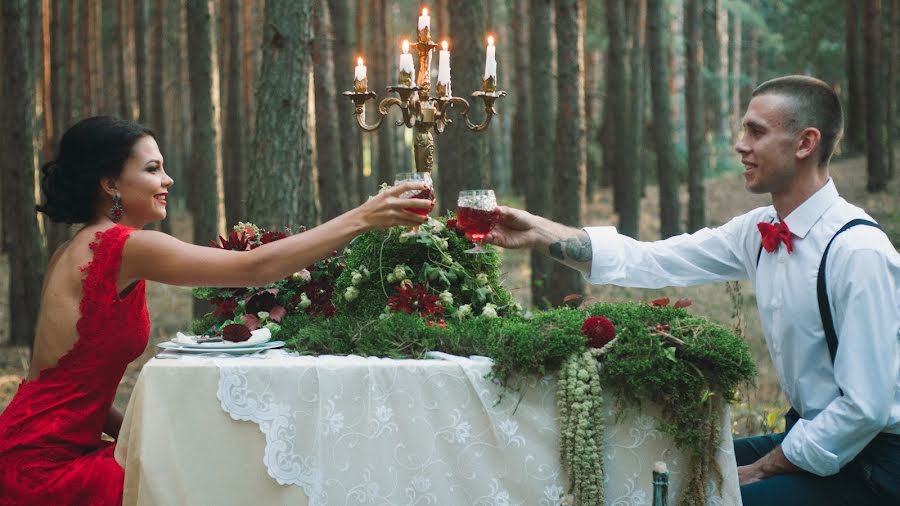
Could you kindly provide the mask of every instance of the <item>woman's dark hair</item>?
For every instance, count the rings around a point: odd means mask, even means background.
[[[56,158],[46,163],[41,169],[41,187],[45,200],[43,204],[36,206],[37,210],[46,214],[51,221],[71,224],[88,222],[94,217],[101,179],[119,176],[137,141],[144,136],[157,137],[150,129],[133,122],[108,116],[97,116],[84,119],[69,128],[62,136]]]

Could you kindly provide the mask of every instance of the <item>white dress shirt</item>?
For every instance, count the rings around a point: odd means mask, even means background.
[[[839,343],[833,366],[821,322],[816,290],[818,269],[824,249],[839,228],[854,218],[873,219],[840,197],[831,180],[784,219],[792,234],[793,253],[788,254],[783,243],[772,253],[763,252],[756,265],[761,242],[757,222],[778,220],[773,206],[755,209],[718,227],[653,242],[639,242],[617,233],[614,227],[585,228],[592,241],[593,259],[589,282],[646,288],[697,285],[711,282],[750,279],[755,287],[764,336],[783,391],[801,418],[781,443],[785,456],[798,467],[821,476],[833,475],[858,454],[879,432],[900,432],[900,256],[883,232],[867,225],[856,226],[837,236],[829,252],[826,268],[827,289]]]

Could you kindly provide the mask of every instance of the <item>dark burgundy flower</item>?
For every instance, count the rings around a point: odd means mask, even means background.
[[[286,316],[287,312],[285,308],[280,305],[276,305],[269,310],[269,317],[272,321],[279,322]]]
[[[247,235],[233,230],[227,239],[221,236],[219,238],[219,242],[211,241],[211,246],[221,249],[237,251],[245,251],[250,249],[250,241]]]
[[[397,312],[403,312],[409,314],[416,312],[422,317],[426,317],[434,315],[439,316],[444,313],[444,308],[436,303],[440,296],[428,293],[427,285],[423,284],[410,286],[400,285],[397,289],[397,295],[389,298],[388,305],[391,310]]]
[[[261,311],[269,311],[278,304],[276,299],[277,289],[266,289],[251,296],[247,299],[246,306],[246,312],[250,314],[255,314]]]
[[[213,316],[222,320],[233,318],[235,311],[237,308],[237,301],[232,298],[226,299],[217,299],[215,302],[216,306],[213,312]]]
[[[259,318],[256,314],[246,314],[242,316],[243,324],[251,331],[259,329],[261,326],[261,322]]]
[[[251,336],[251,332],[245,325],[239,324],[229,324],[222,329],[222,336],[224,340],[235,342],[240,342],[247,341]]]
[[[594,348],[601,348],[608,343],[614,338],[616,333],[615,328],[611,321],[604,317],[600,316],[594,316],[586,319],[583,323],[581,330],[582,335],[588,338],[588,345]]]
[[[251,246],[251,249],[254,249],[260,245],[270,243],[288,237],[284,232],[276,231],[261,231],[260,237],[259,244],[255,244]]]

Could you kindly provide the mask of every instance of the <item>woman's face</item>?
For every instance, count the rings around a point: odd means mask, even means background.
[[[168,189],[175,181],[165,173],[163,166],[163,159],[154,137],[147,135],[140,138],[134,145],[131,156],[126,162],[120,175],[112,181],[111,188],[119,192],[124,210],[121,223],[136,228],[141,228],[146,224],[164,219],[166,215],[166,200]]]

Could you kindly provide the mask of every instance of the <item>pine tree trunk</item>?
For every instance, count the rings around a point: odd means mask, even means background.
[[[556,85],[552,70],[553,49],[552,42],[554,35],[552,22],[553,14],[551,0],[531,0],[529,16],[529,74],[522,77],[530,89],[532,126],[530,136],[530,148],[527,152],[531,158],[530,169],[527,179],[526,207],[529,212],[543,216],[550,216],[552,212],[552,196],[554,192],[552,175],[554,170],[552,143],[549,138],[549,126],[554,124],[554,105],[550,89]],[[532,304],[538,307],[545,307],[551,305],[550,285],[553,260],[533,251],[530,255]]]
[[[142,123],[147,122],[150,111],[149,84],[147,76],[148,68],[147,36],[148,26],[147,0],[137,0],[133,6],[135,46],[135,63],[138,113],[137,120]]]
[[[645,85],[646,81],[644,69],[645,65],[646,9],[646,0],[640,0],[631,3],[630,16],[628,20],[630,45],[628,53],[629,83],[627,87],[628,95],[628,111],[626,116],[628,120],[628,157],[631,161],[631,169],[637,173],[629,176],[637,177],[638,191],[638,200],[633,207],[629,204],[628,209],[638,213],[634,220],[639,222],[640,197],[643,196],[646,177],[643,164],[644,138]]]
[[[400,53],[389,33],[389,10],[386,0],[373,0],[370,19],[373,24],[371,52],[374,64],[370,69],[369,89],[383,90],[388,86],[398,84],[398,69],[396,57]],[[408,171],[395,166],[397,146],[396,136],[401,132],[393,120],[397,119],[393,106],[381,126],[370,138],[377,147],[377,156],[373,159],[372,170],[376,185],[383,183],[392,184],[394,173]],[[377,109],[370,106],[367,117],[377,114]],[[414,55],[415,66],[419,61]],[[376,102],[382,99],[380,92]]]
[[[59,145],[59,141],[69,123],[66,87],[69,81],[66,75],[65,48],[65,29],[70,1],[58,1],[50,4],[52,8],[44,11],[50,18],[49,32],[50,54],[50,80],[49,87],[50,105],[49,110],[45,110],[45,117],[49,119],[50,125],[46,142],[47,151],[44,162],[54,158]],[[52,253],[69,238],[69,227],[65,224],[52,223],[49,219],[43,219],[47,241],[47,251]]]
[[[637,239],[640,190],[640,171],[629,158],[630,153],[628,126],[630,121],[628,115],[632,112],[629,107],[628,92],[625,78],[626,74],[624,57],[625,53],[625,16],[621,0],[607,0],[607,27],[609,39],[609,55],[607,73],[607,106],[606,143],[603,148],[611,153],[609,158],[615,175],[615,206],[619,215],[618,232]]]
[[[900,39],[897,28],[900,24],[900,0],[887,0],[889,3],[888,28],[890,35],[887,41],[887,74],[885,100],[886,142],[887,154],[887,179],[892,180],[896,174],[896,159],[894,152],[897,129],[896,105],[898,98],[898,59],[900,59],[900,49],[897,44]]]
[[[664,0],[648,0],[648,42],[653,119],[652,123],[657,166],[657,177],[659,188],[659,196],[661,232],[662,239],[680,234],[680,223],[679,182],[674,161],[675,157],[672,135],[670,99],[668,87],[669,71],[668,67],[669,51],[667,33],[667,19]]]
[[[336,117],[341,143],[339,150],[341,158],[341,180],[346,196],[346,208],[354,207],[362,202],[361,197],[357,192],[362,174],[360,154],[362,130],[353,126],[353,120],[345,112],[352,111],[353,104],[341,92],[353,90],[353,74],[348,70],[351,65],[355,65],[354,49],[358,35],[355,29],[353,11],[350,0],[328,0],[334,34],[334,41],[333,45],[335,68],[334,74],[336,87],[334,110],[331,114]]]
[[[223,113],[223,175],[226,225],[231,226],[243,220],[244,213],[246,180],[245,176],[246,158],[246,134],[243,99],[243,73],[244,57],[242,44],[244,39],[243,8],[245,0],[226,0],[223,16],[228,30],[223,29],[227,43],[227,61],[224,73],[226,81]]]
[[[702,0],[685,0],[685,39],[686,81],[685,86],[686,126],[688,141],[688,233],[705,227],[704,179],[707,162],[702,97],[704,83],[703,82],[702,11]]]
[[[513,11],[513,19],[515,80],[509,84],[514,104],[512,131],[512,183],[514,191],[520,195],[525,195],[527,190],[527,183],[532,172],[531,161],[531,151],[532,147],[530,137],[533,126],[531,114],[530,93],[531,88],[528,77],[529,65],[529,27],[528,0],[514,0]]]
[[[340,150],[343,148],[337,119],[344,117],[335,114],[336,92],[334,56],[332,45],[334,34],[327,0],[314,0],[313,23],[314,27],[313,60],[316,118],[315,116],[316,161],[320,196],[322,221],[328,221],[348,209],[347,180],[344,174]]]
[[[456,111],[452,110],[448,113],[454,121],[437,139],[440,156],[440,165],[437,172],[438,178],[435,186],[441,213],[455,209],[459,190],[485,188],[489,183],[488,175],[489,165],[486,132],[470,132],[461,119],[457,120]],[[487,23],[487,10],[484,2],[476,0],[461,0],[454,3],[450,21],[450,33],[447,38],[451,41],[452,90],[454,95],[466,98],[470,104],[470,117],[473,123],[479,123],[483,117],[483,104],[479,98],[469,97],[473,91],[480,90],[484,70]],[[502,66],[498,71],[499,89],[503,89]],[[502,100],[496,106],[503,108]],[[498,128],[495,123],[490,128]]]
[[[0,148],[4,154],[0,175],[4,196],[1,204],[5,249],[8,253],[9,271],[9,314],[16,316],[10,319],[10,345],[32,345],[39,304],[41,282],[45,267],[45,256],[35,215],[34,156],[34,98],[29,61],[28,19],[25,0],[4,0],[1,4],[4,71],[0,80],[0,94],[3,113],[0,117]]]
[[[885,152],[884,139],[884,116],[880,110],[882,106],[878,100],[867,100],[866,107],[866,137],[867,169],[868,173],[867,188],[868,192],[876,192],[883,191],[887,184],[887,172],[884,161]],[[864,35],[865,43],[865,75],[866,97],[883,97],[882,87],[881,70],[881,13],[880,0],[867,0],[865,7]]]
[[[561,190],[550,214],[554,221],[577,228],[583,223],[584,213],[586,174],[585,96],[584,83],[584,42],[583,38],[584,16],[582,0],[556,0],[556,25],[557,43],[560,50],[558,54],[558,70],[556,82],[558,99],[557,106],[555,156],[555,186]],[[549,284],[546,296],[554,306],[560,305],[566,296],[572,294],[582,295],[584,290],[583,276],[580,272],[558,262],[553,262],[549,275],[553,282]]]
[[[863,80],[863,48],[860,21],[860,15],[863,4],[857,0],[846,0],[846,44],[848,92],[846,117],[848,122],[845,129],[847,137],[848,150],[852,152],[860,152],[864,150],[866,145],[866,124],[865,115],[866,107],[865,84]]]
[[[194,243],[205,244],[219,235],[218,199],[219,147],[219,136],[217,120],[219,105],[215,99],[218,95],[217,54],[213,32],[210,0],[187,0],[188,37],[189,45],[188,52],[192,101],[191,106],[193,125],[191,144],[190,210],[193,216]]]
[[[604,99],[601,88],[604,77],[603,71],[605,64],[602,51],[594,48],[586,58],[585,70],[586,130],[587,139],[591,140],[587,143],[586,164],[586,187],[585,191],[586,203],[591,203],[601,184],[603,163],[601,146],[602,140],[599,135],[602,128]]]
[[[132,28],[131,3],[126,0],[116,0],[117,31],[116,36],[118,50],[116,54],[118,74],[117,80],[119,87],[119,95],[121,99],[119,105],[118,114],[122,119],[132,120],[132,96],[129,78],[133,71],[128,68],[134,62],[132,45],[133,39]]]
[[[722,0],[705,0],[705,8],[702,22],[703,30],[703,56],[705,71],[704,97],[705,101],[705,125],[709,149],[709,159],[715,173],[719,171],[726,153],[730,153],[730,149],[724,135],[727,130],[726,119],[723,115],[723,101],[726,96],[722,57],[723,47],[721,26],[723,17],[726,15],[722,6]],[[724,49],[727,55],[727,44]]]
[[[248,174],[247,218],[261,226],[278,228],[286,226],[315,225],[318,219],[318,210],[315,204],[310,132],[307,126],[309,81],[309,72],[311,67],[312,21],[312,0],[266,0],[262,71],[259,76],[256,127],[254,142],[252,172]]]
[[[741,93],[741,84],[740,80],[741,70],[742,40],[742,23],[740,18],[736,16],[730,16],[730,21],[732,29],[732,36],[730,40],[731,47],[730,74],[729,82],[731,95],[728,125],[730,129],[731,141],[729,144],[736,142],[738,137],[742,114]]]

